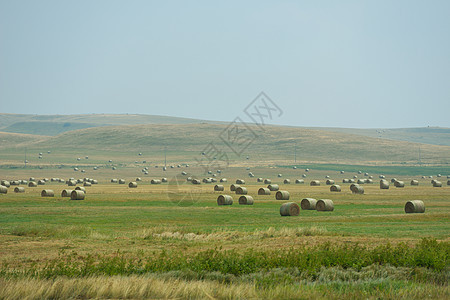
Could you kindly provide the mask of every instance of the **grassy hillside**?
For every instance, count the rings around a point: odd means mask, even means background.
[[[421,144],[326,131],[288,127],[268,126],[263,129],[252,127],[255,139],[245,150],[241,151],[242,147],[234,143],[233,147],[241,156],[236,155],[224,142],[221,138],[227,139],[228,133],[225,125],[211,124],[203,124],[163,125],[139,125],[100,127],[73,131],[28,144],[29,149],[34,149],[37,153],[50,150],[54,153],[65,153],[53,163],[66,162],[69,156],[72,162],[76,157],[92,156],[96,155],[100,160],[104,160],[108,156],[118,152],[130,159],[134,159],[138,152],[143,152],[147,159],[161,158],[165,146],[170,157],[175,156],[191,162],[196,158],[201,158],[200,154],[212,142],[218,149],[227,153],[230,163],[237,162],[272,164],[281,163],[293,163],[295,151],[297,162],[309,162],[347,164],[375,164],[379,163],[410,164],[417,164],[419,145],[421,153],[421,162],[425,164],[448,164],[450,160],[450,146],[442,146]],[[2,157],[14,160],[17,153],[24,153],[17,147],[2,150]],[[249,141],[242,139],[243,145]],[[245,160],[248,155],[250,160]]]

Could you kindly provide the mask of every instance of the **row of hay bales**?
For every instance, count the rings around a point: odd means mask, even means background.
[[[68,190],[66,189],[62,191],[61,196],[62,197],[71,197],[72,200],[84,200],[86,191],[84,187],[76,187],[76,189],[74,190]],[[45,189],[41,191],[41,197],[54,197],[55,195],[54,191],[49,189]],[[14,192],[18,193],[22,193],[26,191],[24,187],[15,187]],[[0,194],[6,194],[8,190],[6,186],[0,186]]]

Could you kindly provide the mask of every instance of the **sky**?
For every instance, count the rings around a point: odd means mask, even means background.
[[[297,126],[376,128],[436,126],[450,127],[450,1],[373,0],[368,1],[152,1],[76,0],[70,1],[0,0],[0,112],[35,114],[135,113],[230,121],[237,117],[245,118],[244,109],[263,90],[282,111],[267,123]]]

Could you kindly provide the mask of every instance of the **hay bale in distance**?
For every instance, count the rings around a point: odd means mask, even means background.
[[[76,190],[80,190],[84,192],[85,193],[86,193],[86,189],[84,187],[78,186],[74,189]]]
[[[341,188],[340,185],[333,185],[331,186],[330,187],[330,191],[333,192],[341,192]]]
[[[71,193],[71,200],[84,200],[85,198],[85,192],[80,190],[73,190]]]
[[[295,182],[297,184],[304,184],[304,180],[302,179],[296,179]]]
[[[114,178],[115,179],[111,179],[111,183],[117,183],[118,181],[118,180]]]
[[[276,200],[289,200],[290,196],[289,192],[288,191],[280,190],[282,191],[277,191],[276,194]]]
[[[236,194],[242,195],[246,195],[248,192],[247,188],[245,187],[240,187],[236,188]]]
[[[310,182],[310,186],[320,186],[320,181],[318,180],[313,180]]]
[[[257,178],[257,182],[263,182],[263,178]]]
[[[137,182],[129,182],[128,187],[131,188],[137,188],[138,186]]]
[[[271,184],[271,179],[265,179],[264,182],[264,184]]]
[[[153,184],[161,184],[161,180],[157,179],[152,179],[150,183]]]
[[[8,188],[6,186],[0,185],[0,194],[7,194],[8,190]]]
[[[418,186],[419,185],[419,181],[417,180],[411,180],[410,185],[413,186]]]
[[[271,193],[271,191],[267,188],[260,188],[258,191],[258,195],[270,195]]]
[[[326,185],[334,185],[335,183],[335,181],[331,179],[327,179],[326,181]]]
[[[65,189],[61,192],[61,197],[71,197],[71,194],[73,190]]]
[[[350,191],[351,189],[352,193],[357,194],[364,194],[364,190],[363,186],[361,186],[357,184],[352,184],[350,187]]]
[[[277,191],[279,190],[279,186],[276,184],[270,184],[266,187],[271,191]]]
[[[237,179],[236,182],[236,184],[241,185],[241,184],[245,184],[245,180],[241,179]]]
[[[37,187],[37,183],[35,181],[32,181],[28,182],[28,187]]]
[[[389,189],[390,184],[389,183],[387,180],[383,179],[381,179],[380,182],[380,189]]]
[[[441,181],[437,181],[437,180],[433,183],[433,187],[442,187],[442,182]]]
[[[235,192],[238,187],[239,189],[240,185],[235,184],[231,184],[230,187],[230,191],[231,191]]]
[[[239,197],[239,204],[242,205],[252,205],[254,204],[254,200],[252,196],[247,195],[243,195]]]
[[[290,179],[284,179],[284,184],[290,184],[291,183]]]
[[[316,210],[316,208],[317,200],[313,198],[303,198],[301,202],[301,206],[302,210]]]
[[[214,187],[214,191],[224,191],[224,186],[222,185],[215,185]]]
[[[25,188],[23,187],[15,187],[14,190],[15,193],[24,193],[25,192]]]
[[[321,199],[317,201],[316,208],[317,211],[333,211],[334,209],[334,205],[332,200],[328,199]]]
[[[92,186],[91,182],[84,182],[83,186],[88,186],[86,187]]]
[[[227,178],[222,178],[221,177],[220,182],[224,183],[222,182],[227,182]]]
[[[219,195],[217,199],[217,203],[219,206],[224,205],[231,205],[233,204],[233,200],[231,196],[229,195]]]
[[[422,200],[412,200],[405,203],[405,213],[424,213],[425,211],[425,206]]]
[[[118,182],[120,184],[125,184],[125,180],[123,179],[119,179]]]
[[[398,180],[394,182],[394,186],[398,188],[403,188],[405,185],[403,181],[398,181]]]
[[[38,180],[37,184],[40,185],[45,185],[46,182],[43,180]]]
[[[289,202],[281,205],[280,210],[280,215],[283,216],[298,216],[300,211],[300,209],[297,203],[293,202]]]
[[[54,197],[54,191],[52,190],[42,190],[41,195],[41,197]]]

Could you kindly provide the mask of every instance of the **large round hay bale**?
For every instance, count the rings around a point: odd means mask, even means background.
[[[1,180],[0,182],[0,186],[1,185],[8,188],[12,185],[11,184],[9,181],[5,180]]]
[[[40,185],[45,185],[46,182],[43,180],[38,180],[37,184]]]
[[[305,178],[308,176],[306,174],[302,174],[302,177]]]
[[[77,185],[77,181],[75,180],[68,180],[67,183],[68,186],[76,186]]]
[[[440,181],[436,181],[433,183],[433,187],[442,187],[442,182]]]
[[[25,188],[23,187],[15,187],[14,190],[15,193],[24,193],[25,192]]]
[[[214,191],[224,191],[224,186],[222,185],[215,185],[214,187]]]
[[[80,190],[73,190],[71,193],[71,200],[84,200],[85,198],[85,192]]]
[[[163,183],[167,183],[168,181],[168,179],[166,178],[162,178],[161,181]]]
[[[28,182],[28,187],[37,187],[37,183],[35,181],[32,181]]]
[[[318,180],[313,180],[310,182],[310,186],[320,186],[320,181]]]
[[[201,183],[201,181],[199,179],[193,178],[191,182],[192,184],[196,185],[200,185]]]
[[[365,183],[368,184],[373,184],[373,179],[369,178],[365,180]]]
[[[237,179],[236,181],[237,182],[235,183],[240,185],[241,184],[245,184],[245,180],[241,179]]]
[[[224,183],[222,182],[227,182],[227,178],[222,178],[221,177],[220,182]]]
[[[424,213],[425,211],[425,206],[422,200],[412,200],[405,203],[405,212],[408,213]]]
[[[125,184],[125,180],[123,179],[119,179],[118,182],[120,184]]]
[[[358,179],[357,182],[357,184],[365,184],[366,183],[366,179]]]
[[[264,184],[271,184],[271,179],[265,179],[264,182]]]
[[[290,196],[289,192],[284,190],[280,190],[282,191],[277,191],[276,194],[276,200],[289,200]]]
[[[61,197],[71,197],[71,194],[73,190],[68,189],[64,189],[61,193]]]
[[[282,177],[282,174],[278,174],[277,177],[280,178]]]
[[[405,185],[403,181],[400,181],[398,180],[394,182],[394,186],[398,188],[403,188]]]
[[[391,183],[394,183],[398,180],[396,178],[392,178],[391,181]]]
[[[263,182],[263,178],[257,178],[257,182]]]
[[[0,194],[7,194],[8,190],[8,188],[6,186],[0,185]]]
[[[271,193],[271,191],[267,188],[260,188],[258,191],[258,195],[270,195]]]
[[[91,181],[91,184],[98,184],[98,181],[94,179],[94,180]]]
[[[86,189],[84,187],[78,186],[74,189],[76,190],[80,190],[84,192],[85,193],[86,193]]]
[[[348,183],[355,183],[356,181],[352,178],[350,179],[349,179]]]
[[[161,184],[161,180],[157,179],[152,179],[150,183],[153,184]]]
[[[205,183],[211,183],[212,182],[211,178],[203,178],[202,182]]]
[[[328,199],[321,199],[317,201],[316,208],[317,211],[333,211],[334,209],[334,205],[332,200]]]
[[[35,181],[37,180],[33,177],[31,177],[30,176],[29,181]]]
[[[52,190],[42,190],[41,195],[41,197],[54,197],[54,191]]]
[[[236,188],[236,194],[242,195],[246,195],[248,192],[247,188],[245,187],[240,187]]]
[[[239,189],[240,185],[235,184],[231,184],[230,187],[230,191],[231,191],[235,192],[238,187]]]
[[[340,185],[333,185],[331,186],[330,187],[330,191],[333,192],[341,192],[341,188]]]
[[[413,186],[418,186],[419,185],[419,181],[417,180],[411,180],[410,185]]]
[[[387,180],[381,179],[380,182],[380,189],[389,189],[390,184],[389,183]]]
[[[447,183],[447,185],[450,185],[450,180],[448,180]]]
[[[252,196],[247,195],[243,195],[239,197],[239,204],[242,205],[252,205],[254,204],[254,200]]]
[[[297,184],[304,184],[304,180],[302,179],[296,179],[295,182]]]
[[[351,181],[349,179],[345,178],[342,180],[342,183],[348,183]]]
[[[16,180],[14,180],[9,183],[13,186],[17,186],[20,185],[20,181]]]
[[[284,184],[290,184],[291,183],[290,179],[284,179]]]
[[[270,184],[266,187],[271,191],[277,191],[279,190],[279,186],[276,184]]]
[[[331,179],[327,179],[326,181],[326,185],[334,185],[335,183],[335,181]]]
[[[300,211],[299,205],[297,203],[293,202],[289,202],[281,205],[280,210],[280,215],[283,216],[298,216]]]
[[[116,183],[119,181],[117,179],[113,178],[112,180],[111,178],[111,183]]]
[[[313,198],[303,198],[301,202],[301,206],[302,210],[316,210],[316,208],[317,200]]]
[[[358,184],[352,184],[350,187],[350,191],[351,189],[352,193],[357,194],[364,194],[364,190],[363,186],[361,186]]]
[[[93,185],[89,182],[84,182],[83,186],[86,186],[89,187]]]
[[[131,188],[137,188],[138,186],[137,182],[129,182],[128,187]]]
[[[138,182],[142,181],[142,178],[138,177],[137,177],[135,181]]]
[[[233,204],[233,200],[231,196],[229,195],[219,195],[217,199],[217,203],[219,206],[224,205],[231,205]]]

